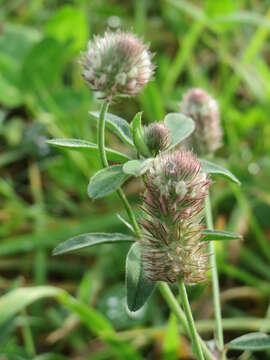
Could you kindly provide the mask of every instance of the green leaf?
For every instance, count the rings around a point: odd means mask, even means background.
[[[261,351],[265,350],[270,348],[270,338],[267,334],[258,332],[253,332],[255,333],[249,333],[239,337],[233,340],[226,345],[227,348],[231,349],[240,350]]]
[[[33,302],[43,298],[52,297],[57,298],[57,300],[70,310],[71,313],[75,313],[78,317],[87,327],[91,331],[110,345],[116,357],[122,360],[142,360],[142,359],[138,352],[133,348],[131,344],[125,342],[118,337],[109,321],[98,311],[74,298],[63,290],[52,286],[41,286],[37,287],[19,288],[11,291],[0,298],[0,325],[1,325]]]
[[[171,144],[169,148],[169,150],[176,146],[177,145],[182,141],[185,139],[194,131],[195,127],[194,121],[190,118],[180,113],[170,113],[165,116],[165,117],[164,121],[167,128],[169,129],[171,137]]]
[[[83,49],[86,45],[88,37],[88,28],[87,19],[85,13],[77,8],[67,5],[60,8],[53,16],[48,22],[46,28],[46,33],[64,44],[68,44],[71,53],[76,53]],[[76,29],[76,31],[73,30]]]
[[[51,93],[54,86],[61,81],[61,76],[65,60],[65,49],[63,45],[53,38],[45,38],[32,47],[25,57],[22,68],[21,75],[21,81],[22,87],[26,90],[32,91],[34,95],[40,95],[46,88]]]
[[[216,230],[208,230],[208,229],[203,231],[203,236],[204,236],[202,240],[205,241],[215,241],[232,240],[239,239],[237,240],[242,240],[243,238],[241,234],[226,231]]]
[[[138,152],[144,156],[146,157],[150,157],[151,155],[151,153],[146,144],[144,140],[144,136],[142,128],[141,123],[142,112],[138,112],[134,117],[131,124],[131,131],[133,139],[133,141]]]
[[[88,328],[91,331],[110,345],[114,353],[113,357],[122,360],[142,360],[141,356],[137,352],[132,346],[131,344],[125,342],[119,338],[112,326],[110,322],[101,313],[85,304],[84,304],[70,296],[66,293],[64,293],[58,298],[71,312],[76,314],[79,318]]]
[[[107,127],[113,131],[122,141],[131,146],[134,147],[129,123],[125,120],[124,119],[112,114],[108,113],[106,113],[105,119],[105,123]],[[98,122],[99,119],[99,112],[89,112]]]
[[[132,160],[128,161],[123,165],[123,169],[124,173],[138,177],[139,176],[143,175],[151,166],[152,162],[155,159],[151,158],[149,158],[145,160]]]
[[[15,315],[27,306],[36,301],[42,298],[59,296],[62,292],[62,290],[58,288],[50,286],[39,286],[41,287],[36,287],[20,288],[13,290],[8,293],[0,298],[0,325],[2,324]]]
[[[102,339],[110,345],[115,355],[112,357],[122,360],[143,360],[139,354],[132,346],[132,345],[120,339],[113,328],[111,324],[105,317],[103,314],[85,304],[84,304],[73,298],[66,293],[63,293],[59,299],[71,312],[76,314],[79,318],[88,328],[91,331]]]
[[[108,333],[114,333],[114,329],[108,320],[100,313],[96,310],[81,302],[67,294],[68,293],[63,292],[59,298],[60,302],[64,304],[72,313],[76,313],[80,319],[94,334],[98,335],[102,335],[103,332]]]
[[[141,255],[139,243],[133,244],[128,253],[126,261],[126,285],[127,301],[128,309],[133,312],[139,310],[146,302],[152,293],[155,287],[155,283],[148,280],[145,276],[143,268],[141,262]]]
[[[210,174],[222,176],[239,185],[241,185],[241,182],[237,179],[235,175],[234,175],[228,170],[218,165],[207,160],[200,159],[200,162],[202,166],[202,171]]]
[[[113,328],[111,324],[106,318],[103,314],[85,304],[84,304],[73,298],[66,293],[63,293],[59,299],[71,312],[76,314],[79,318],[88,328],[91,331],[102,339],[110,345],[115,355],[112,357],[122,360],[143,360],[139,354],[132,346],[132,345],[120,339]]]
[[[60,148],[64,148],[77,151],[84,152],[91,152],[97,155],[98,155],[98,146],[95,144],[85,140],[73,139],[52,139],[45,141],[49,144]],[[125,162],[129,160],[130,158],[126,155],[112,149],[108,148],[106,148],[106,153],[108,160],[120,162]]]
[[[71,238],[59,244],[53,251],[53,255],[57,255],[62,254],[76,250],[77,250],[91,246],[108,243],[127,242],[132,242],[137,241],[135,237],[119,233],[89,233],[87,234],[82,234]]]
[[[89,197],[95,199],[103,197],[115,191],[127,180],[128,176],[124,173],[122,169],[122,165],[115,165],[103,169],[99,171],[93,176],[91,178],[88,187],[88,193]]]

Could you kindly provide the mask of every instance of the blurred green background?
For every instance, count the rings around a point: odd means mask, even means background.
[[[194,86],[206,89],[219,101],[224,132],[224,144],[217,154],[217,161],[229,168],[243,182],[240,188],[217,178],[211,189],[216,228],[241,232],[244,236],[244,242],[219,243],[217,248],[226,341],[249,331],[261,330],[270,331],[270,319],[267,314],[270,291],[270,190],[269,186],[270,178],[270,4],[268,0],[215,0],[195,1],[169,0],[165,1],[149,0],[119,1],[115,0],[0,0],[0,238],[0,287],[1,297],[16,288],[27,286],[52,285],[66,290],[77,298],[85,313],[74,306],[64,307],[61,301],[44,299],[32,304],[24,311],[11,316],[16,303],[8,302],[7,315],[0,314],[0,359],[61,359],[192,359],[190,343],[180,335],[181,331],[157,292],[146,307],[136,315],[129,316],[125,309],[124,266],[128,245],[104,245],[72,255],[52,257],[51,250],[60,242],[79,233],[97,231],[127,231],[117,217],[117,212],[125,216],[117,197],[113,195],[94,203],[87,196],[87,185],[90,177],[99,167],[98,159],[91,155],[57,150],[46,145],[45,140],[54,137],[82,138],[95,142],[95,123],[88,114],[88,110],[98,110],[100,104],[82,80],[79,61],[80,52],[86,49],[88,39],[95,34],[102,34],[107,28],[133,30],[144,37],[156,54],[154,59],[157,66],[155,78],[138,97],[116,103],[109,110],[129,120],[142,108],[145,123],[164,119],[166,112],[177,111],[184,91]],[[210,285],[206,284],[189,289],[193,309],[199,330],[205,339],[212,339],[213,311]],[[105,317],[119,334],[114,344],[98,335],[100,327]],[[124,187],[135,208],[139,200],[140,183],[133,180]],[[106,140],[111,147],[127,151],[112,134]],[[245,354],[241,359],[270,359],[267,353]],[[241,352],[231,352],[232,358],[237,358]],[[128,341],[132,350],[124,348]]]

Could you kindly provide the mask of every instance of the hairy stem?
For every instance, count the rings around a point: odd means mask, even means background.
[[[190,336],[192,340],[192,344],[193,350],[199,360],[204,360],[204,358],[198,335],[193,318],[185,286],[183,282],[184,281],[181,281],[179,286],[179,290],[182,304],[186,316],[187,322],[189,328]]]
[[[221,351],[223,351],[224,347],[223,331],[222,326],[222,318],[220,300],[220,293],[218,275],[216,257],[215,245],[213,241],[210,241],[209,244],[210,259],[210,263],[212,283],[212,292],[213,296],[214,310],[216,325],[216,336],[218,345]],[[214,226],[213,225],[212,213],[211,208],[210,196],[208,195],[205,202],[205,207],[206,221],[208,229],[213,230]]]

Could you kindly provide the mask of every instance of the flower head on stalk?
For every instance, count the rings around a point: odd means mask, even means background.
[[[213,153],[221,146],[223,133],[220,125],[219,108],[218,104],[215,99],[203,90],[199,88],[193,88],[185,94],[180,105],[180,112],[187,116],[191,117],[194,121],[196,126],[195,130],[190,139],[191,145],[196,152],[201,155],[205,155]]]
[[[208,266],[208,255],[206,251],[207,243],[201,242],[203,226],[202,222],[203,218],[202,212],[204,202],[210,182],[206,174],[201,172],[200,164],[196,157],[190,152],[183,149],[169,153],[161,154],[155,158],[152,166],[144,177],[145,187],[142,209],[145,215],[141,223],[143,234],[140,240],[143,266],[147,277],[153,281],[164,281],[172,283],[181,279],[187,284],[195,284],[204,280]]]
[[[160,123],[153,123],[148,126],[144,126],[144,136],[145,142],[152,155],[155,156],[160,152],[166,150],[170,145],[171,141],[171,137],[169,131],[164,124]]]
[[[149,51],[147,46],[134,34],[130,32],[123,32],[119,31],[115,32],[106,31],[103,37],[96,36],[93,41],[89,41],[87,52],[82,54],[81,63],[83,67],[83,76],[92,90],[100,92],[104,99],[111,100],[118,96],[132,96],[138,94],[146,83],[147,84],[151,78],[155,68],[151,62],[153,56]]]

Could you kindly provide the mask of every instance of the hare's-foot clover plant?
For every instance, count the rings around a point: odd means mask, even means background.
[[[157,285],[168,305],[175,314],[187,336],[191,339],[193,352],[197,359],[226,359],[226,351],[235,345],[224,345],[219,294],[219,290],[214,241],[236,239],[242,238],[239,234],[214,230],[211,213],[209,191],[212,176],[222,176],[231,181],[239,184],[239,180],[228,170],[208,160],[220,146],[222,142],[222,133],[217,102],[203,90],[196,88],[189,91],[184,97],[180,106],[180,112],[170,113],[166,115],[163,121],[146,126],[142,125],[142,113],[136,113],[131,123],[108,112],[110,103],[122,97],[135,96],[151,80],[155,67],[152,63],[152,56],[147,45],[133,33],[119,31],[114,33],[107,31],[103,37],[98,36],[89,42],[87,51],[81,56],[82,73],[85,80],[92,90],[97,91],[102,102],[100,112],[91,112],[91,118],[97,120],[97,144],[77,139],[55,139],[47,141],[52,145],[69,149],[98,152],[102,169],[90,178],[88,193],[91,198],[97,199],[116,191],[120,198],[127,212],[129,222],[124,221],[130,234],[110,233],[93,233],[79,235],[57,246],[53,253],[56,255],[103,243],[132,242],[126,261],[126,284],[127,306],[130,311],[137,311],[145,304]],[[201,282],[208,282],[208,276],[212,279],[213,299],[216,323],[215,340],[215,349],[210,349],[198,334],[189,303],[185,285],[195,285]],[[137,219],[121,187],[130,177],[141,177],[144,184],[144,190],[141,197],[141,216]],[[104,137],[105,127],[113,131],[125,144],[133,149],[134,157],[106,147]],[[171,283],[178,284],[181,304],[179,304],[170,288]],[[205,155],[209,156],[207,160],[201,159]]]

